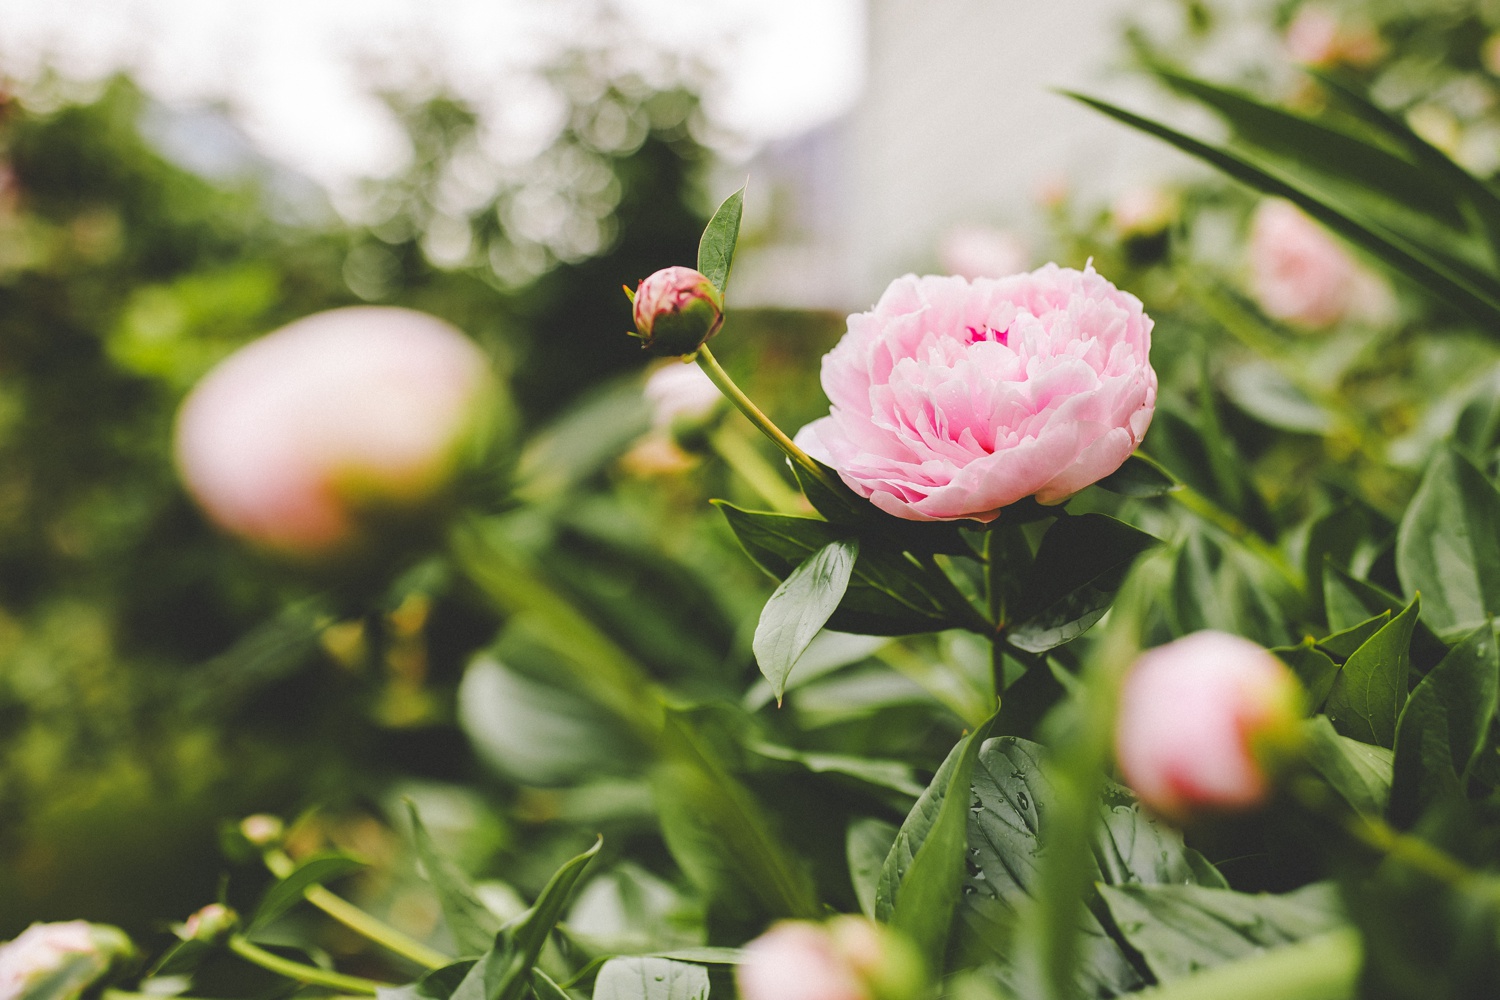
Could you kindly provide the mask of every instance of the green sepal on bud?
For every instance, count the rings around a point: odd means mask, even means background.
[[[683,356],[693,354],[709,338],[719,331],[723,321],[723,297],[720,291],[709,278],[692,268],[673,266],[656,272],[640,282],[633,296],[633,313],[637,335],[645,349],[662,356]]]

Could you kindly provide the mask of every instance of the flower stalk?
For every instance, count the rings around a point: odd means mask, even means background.
[[[279,975],[308,985],[323,986],[345,993],[372,996],[386,985],[372,980],[331,971],[291,960],[275,954],[255,944],[241,934],[235,934],[228,939],[228,948],[239,957]]]

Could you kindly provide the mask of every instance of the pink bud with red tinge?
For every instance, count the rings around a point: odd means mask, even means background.
[[[633,317],[643,346],[659,355],[680,356],[692,354],[709,338],[716,334],[723,323],[723,298],[718,288],[702,273],[688,267],[672,266],[658,271],[640,282],[633,296]]]
[[[1276,767],[1295,751],[1304,694],[1297,679],[1277,657],[1251,641],[1222,632],[1201,631],[1141,654],[1124,679],[1115,736],[1116,760],[1127,784],[1147,807],[1179,823],[1205,813],[1244,811],[1262,804],[1270,793]]]
[[[439,319],[408,309],[354,306],[302,318],[240,349],[215,367],[186,398],[177,418],[175,452],[184,482],[210,518],[224,529],[271,550],[314,559],[347,550],[360,539],[368,512],[414,510],[441,493],[453,477],[465,447],[480,433],[496,394],[487,357],[461,332]]]

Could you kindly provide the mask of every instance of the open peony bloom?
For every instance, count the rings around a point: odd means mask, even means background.
[[[1272,769],[1296,744],[1303,691],[1292,672],[1270,652],[1249,640],[1217,631],[1200,631],[1140,655],[1124,681],[1115,736],[1117,761],[1126,782],[1148,807],[1179,822],[1201,813],[1246,810],[1261,804],[1270,791]]]
[[[134,953],[134,947],[122,932],[113,927],[76,920],[62,923],[34,923],[15,939],[0,945],[0,1000],[19,1000],[37,987],[53,1000],[73,1000],[105,975],[115,962]]]
[[[801,921],[781,921],[749,944],[735,974],[742,1000],[912,1000],[926,992],[921,960],[910,941],[898,933],[860,917],[840,916],[824,924]]]
[[[846,484],[886,512],[912,520],[994,519],[1004,507],[1029,496],[1054,505],[1117,469],[1143,439],[1154,411],[1158,379],[1148,361],[1152,323],[1136,297],[1119,290],[1089,267],[1082,272],[1050,265],[1000,280],[905,276],[892,283],[873,310],[849,317],[847,334],[823,360],[822,384],[832,403],[830,415],[804,427],[795,439],[809,454],[834,468]]]
[[[440,492],[450,481],[464,445],[477,431],[493,397],[494,384],[486,357],[467,337],[443,321],[418,312],[391,307],[355,307],[324,312],[297,321],[245,346],[213,369],[193,390],[178,413],[175,456],[186,484],[209,516],[223,528],[264,546],[290,554],[315,557],[338,552],[357,538],[366,509],[413,509]]]

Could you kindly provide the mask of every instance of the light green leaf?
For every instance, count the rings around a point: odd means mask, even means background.
[[[611,959],[601,968],[594,987],[593,1000],[707,1000],[710,986],[707,970],[699,966],[661,958],[632,956]]]
[[[1290,667],[1300,680],[1308,696],[1308,711],[1315,711],[1323,704],[1331,690],[1339,671],[1339,666],[1324,652],[1316,647],[1312,641],[1308,639],[1298,646],[1273,648],[1269,650]]]
[[[1468,632],[1500,615],[1500,492],[1463,456],[1450,450],[1435,457],[1404,516],[1397,536],[1396,565],[1401,582],[1408,594],[1422,593],[1425,617],[1442,637]]]
[[[1446,796],[1463,794],[1463,783],[1484,744],[1500,699],[1500,660],[1493,627],[1487,624],[1476,629],[1451,651],[1415,688],[1399,720],[1395,744],[1395,765],[1390,807],[1391,819],[1403,826],[1413,824],[1425,807]]]
[[[365,867],[363,863],[343,854],[326,854],[307,859],[288,875],[270,888],[247,925],[247,931],[259,930],[269,924],[296,904],[302,901],[307,890]]]
[[[753,638],[753,650],[761,672],[771,684],[779,705],[783,695],[787,678],[799,658],[837,609],[845,595],[860,547],[856,538],[831,541],[805,560],[781,583],[764,606]]]
[[[406,805],[409,813],[416,852],[426,878],[435,892],[456,947],[462,955],[481,955],[491,948],[502,923],[478,897],[469,881],[459,869],[439,851],[421,820],[414,804],[408,801]]]
[[[1119,469],[1094,484],[1107,491],[1129,497],[1144,498],[1164,495],[1178,488],[1179,484],[1160,466],[1140,454],[1129,456]]]
[[[531,972],[532,988],[536,1000],[574,1000],[567,992],[540,968],[533,968]]]
[[[1388,748],[1394,744],[1397,719],[1407,700],[1411,637],[1420,605],[1420,599],[1414,599],[1411,604],[1351,654],[1336,679],[1326,704],[1326,712],[1340,734]]]
[[[899,830],[894,824],[875,818],[859,818],[850,823],[846,835],[846,856],[854,891],[862,912],[871,919],[875,919],[876,894],[881,871],[885,858],[889,855]]]
[[[743,206],[743,186],[723,201],[708,223],[700,239],[697,270],[704,275],[724,294],[738,238]]]
[[[1393,754],[1391,750],[1338,735],[1326,715],[1317,715],[1303,723],[1304,754],[1308,762],[1338,794],[1360,813],[1369,816],[1384,815],[1392,782]]]

